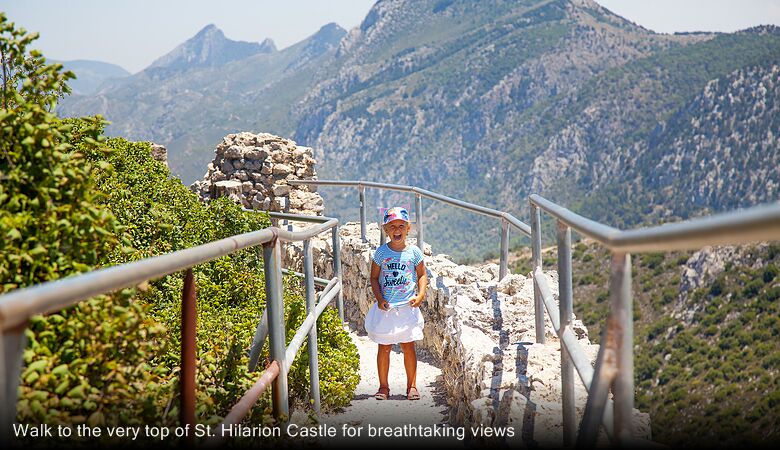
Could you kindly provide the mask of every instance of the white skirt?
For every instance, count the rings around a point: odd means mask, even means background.
[[[390,308],[387,312],[379,309],[376,302],[374,302],[367,313],[365,321],[365,328],[370,339],[376,343],[385,345],[411,342],[423,339],[423,334],[424,320],[419,307],[412,307],[407,304],[399,307]]]

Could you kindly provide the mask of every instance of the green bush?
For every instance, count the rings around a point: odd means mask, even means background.
[[[658,267],[663,263],[664,259],[664,253],[647,253],[649,254],[644,254],[640,256],[640,258],[642,265],[647,267],[650,269],[654,269]]]
[[[764,269],[763,273],[762,278],[765,283],[768,283],[775,279],[780,271],[775,264],[770,264]]]
[[[177,179],[172,178],[164,165],[151,159],[149,143],[134,143],[118,138],[106,141],[113,151],[107,161],[113,169],[97,174],[97,184],[106,195],[104,200],[127,230],[126,238],[136,250],[130,260],[177,250],[264,228],[270,225],[267,215],[246,212],[226,198],[217,199],[206,206]],[[198,386],[208,386],[207,391],[199,393],[199,419],[206,420],[213,416],[223,416],[253,383],[256,376],[245,371],[248,361],[246,352],[265,303],[265,288],[261,252],[257,249],[249,249],[195,267],[194,272],[198,288],[198,356],[206,363],[198,375]],[[358,360],[355,347],[333,317],[335,311],[327,310],[320,320],[320,374],[323,405],[326,409],[348,404],[357,383]],[[164,324],[170,335],[170,345],[165,353],[159,356],[159,363],[173,372],[179,363],[181,276],[170,276],[153,283],[143,299],[151,305],[149,315]],[[289,280],[284,284],[288,341],[304,320],[301,284]],[[290,371],[289,383],[292,401],[306,402],[308,391],[308,362],[299,356]],[[269,403],[266,396],[254,410],[259,415]],[[334,361],[322,362],[331,354],[336,355]],[[333,345],[342,353],[333,352]]]
[[[682,372],[681,368],[677,364],[671,363],[667,363],[661,370],[658,377],[659,379],[659,385],[663,385],[668,383],[672,380],[680,376]]]
[[[88,422],[91,426],[160,422],[162,410],[158,406],[168,393],[160,383],[170,376],[164,368],[155,366],[150,360],[166,342],[162,327],[144,315],[146,307],[132,300],[133,290],[128,289],[107,297],[102,296],[80,303],[76,306],[45,317],[34,316],[26,333],[30,343],[24,354],[26,366],[21,375],[22,383],[19,389],[18,415],[21,421],[56,423]]]
[[[677,297],[677,289],[674,287],[671,287],[664,289],[662,293],[661,302],[663,305],[667,305],[674,301]]]
[[[759,292],[763,286],[762,280],[758,279],[749,282],[744,288],[742,292],[742,296],[747,299],[753,298],[753,297],[757,296]]]
[[[723,277],[719,277],[715,280],[714,280],[710,287],[709,292],[710,296],[717,296],[723,293],[723,291],[725,288],[725,283]]]

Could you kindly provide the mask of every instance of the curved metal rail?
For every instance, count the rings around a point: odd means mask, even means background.
[[[417,246],[424,251],[424,234],[422,202],[422,198],[426,198],[439,201],[443,203],[500,220],[501,225],[500,246],[499,279],[503,279],[508,272],[509,232],[510,226],[519,231],[527,237],[531,237],[531,227],[508,213],[463,201],[420,188],[412,186],[362,181],[307,180],[291,180],[287,183],[294,185],[309,185],[339,187],[353,187],[358,189],[359,193],[361,229],[361,238],[366,243],[366,213],[365,188],[372,188],[411,193],[415,195],[415,212],[417,223]],[[381,240],[384,241],[384,230],[380,225]]]
[[[706,245],[737,244],[762,240],[780,240],[780,204],[766,205],[729,213],[677,223],[624,231],[588,219],[537,195],[529,195],[531,226],[527,225],[508,213],[465,202],[416,187],[360,181],[290,180],[291,185],[310,185],[356,187],[360,195],[361,237],[365,241],[366,221],[365,187],[413,193],[418,224],[418,245],[424,247],[422,202],[424,197],[501,220],[501,279],[507,274],[508,230],[510,226],[531,237],[535,304],[536,341],[544,343],[544,315],[547,310],[561,343],[564,446],[594,446],[600,425],[617,445],[635,445],[631,421],[633,406],[633,325],[630,252],[666,251],[699,248]],[[239,423],[269,384],[273,384],[273,408],[276,415],[288,415],[287,373],[295,355],[307,336],[314,408],[319,411],[319,389],[316,342],[316,319],[328,303],[337,298],[340,317],[343,323],[343,310],[338,219],[268,212],[273,219],[317,223],[301,232],[274,227],[234,236],[196,247],[25,288],[0,296],[0,352],[0,404],[14,404],[24,345],[24,330],[30,317],[69,307],[82,300],[128,287],[182,270],[187,270],[183,290],[181,396],[181,424],[194,424],[195,360],[195,284],[191,267],[251,246],[263,245],[267,304],[251,346],[250,369],[254,370],[265,337],[270,335],[270,355],[272,362],[225,419],[224,424]],[[572,302],[571,229],[602,243],[612,251],[610,282],[610,310],[595,368],[591,367],[571,328]],[[285,347],[281,278],[283,271],[305,278],[307,316],[289,346]],[[558,312],[554,308],[554,299],[542,270],[541,251],[541,210],[557,219],[558,267],[559,281]],[[328,229],[332,231],[335,278],[328,280],[314,277],[310,239]],[[288,271],[281,268],[280,242],[304,241],[304,274]],[[578,435],[574,405],[574,369],[590,394]],[[0,409],[3,442],[9,442],[13,411]],[[326,285],[315,304],[314,284]],[[218,434],[207,443],[216,445],[222,438]],[[608,399],[611,388],[614,400]]]
[[[633,370],[633,318],[631,294],[631,261],[629,252],[667,251],[700,248],[706,245],[731,244],[780,239],[780,204],[767,205],[683,222],[623,231],[581,216],[538,195],[529,195],[531,226],[527,225],[507,213],[465,202],[412,186],[361,181],[297,180],[289,184],[346,187],[356,187],[359,192],[361,228],[361,237],[365,242],[366,220],[365,188],[373,188],[412,193],[416,196],[415,207],[418,223],[418,245],[423,246],[423,219],[421,201],[424,197],[502,220],[500,278],[507,274],[508,247],[508,227],[512,226],[531,238],[533,265],[536,341],[544,344],[545,307],[560,339],[564,446],[594,446],[600,425],[604,426],[607,435],[618,445],[636,445],[631,422],[634,397]],[[571,229],[600,242],[613,251],[610,284],[610,310],[595,369],[591,365],[571,328],[573,304],[572,295]],[[557,219],[558,269],[559,287],[558,312],[551,307],[555,302],[541,268],[541,209]],[[575,368],[589,394],[588,401],[578,438],[574,399],[574,374]],[[609,399],[610,388],[615,401]]]

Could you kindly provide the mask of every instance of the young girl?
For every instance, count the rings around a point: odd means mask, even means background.
[[[365,327],[369,337],[379,345],[377,356],[377,366],[380,386],[374,397],[378,400],[386,400],[389,396],[388,374],[392,344],[399,343],[404,355],[404,362],[407,378],[407,399],[418,400],[420,395],[416,387],[416,375],[417,361],[414,341],[423,339],[424,320],[419,309],[425,297],[427,285],[427,278],[422,252],[417,246],[407,245],[406,238],[411,228],[407,209],[396,207],[385,211],[383,225],[390,242],[380,246],[374,253],[371,272],[371,282],[372,290],[377,302],[372,305],[366,317]],[[418,287],[415,295],[415,283]]]

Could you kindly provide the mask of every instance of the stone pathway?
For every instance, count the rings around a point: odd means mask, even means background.
[[[406,398],[406,374],[403,362],[403,354],[396,344],[391,352],[389,377],[390,397],[384,401],[375,400],[374,395],[378,388],[376,361],[377,344],[370,340],[363,330],[358,330],[350,329],[350,335],[360,354],[360,370],[361,378],[351,403],[340,411],[321,417],[321,423],[337,426],[340,436],[330,441],[319,441],[324,444],[342,445],[346,442],[341,432],[343,424],[359,430],[362,438],[372,439],[367,433],[388,432],[403,434],[405,437],[393,436],[392,442],[415,441],[415,431],[407,428],[422,425],[416,432],[430,432],[436,429],[454,431],[447,423],[448,413],[445,388],[441,376],[441,370],[435,360],[418,349],[417,386],[421,396],[420,400],[411,401]],[[430,440],[426,437],[425,444],[435,442],[451,444],[460,442],[454,437]],[[380,437],[375,435],[373,439]]]

